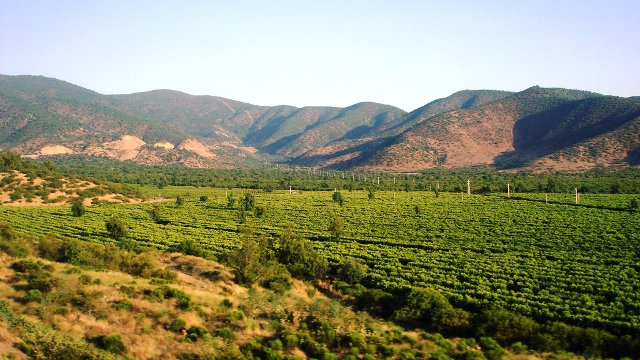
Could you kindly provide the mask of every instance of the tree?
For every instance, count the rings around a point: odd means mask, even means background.
[[[363,279],[366,274],[368,268],[365,264],[360,264],[357,260],[352,257],[344,257],[338,266],[337,271],[338,276],[344,281],[350,284],[358,284]]]
[[[326,259],[315,250],[311,241],[302,238],[300,235],[294,234],[291,227],[281,235],[279,246],[276,250],[276,257],[278,261],[286,266],[291,275],[296,276],[309,276],[317,278],[323,278],[328,269],[328,264]]]
[[[235,199],[232,192],[227,195],[227,207],[232,208],[234,207],[235,203]]]
[[[375,199],[375,188],[372,186],[371,186],[367,188],[368,195],[368,199]]]
[[[209,196],[204,195],[200,196],[200,201],[202,202],[206,202],[208,201],[208,197]]]
[[[413,288],[407,298],[405,306],[395,312],[394,317],[395,320],[410,325],[420,325],[424,328],[431,328],[434,324],[434,320],[439,317],[441,313],[451,310],[452,307],[446,298],[442,294],[435,290],[431,289]]]
[[[128,231],[126,226],[124,222],[114,215],[112,215],[110,219],[105,223],[106,229],[110,237],[114,239],[118,240],[128,235]]]
[[[343,206],[344,200],[340,192],[337,191],[333,193],[332,198],[334,202],[338,202],[340,206]]]
[[[556,185],[555,181],[552,178],[548,178],[547,183],[545,190],[545,192],[552,193],[556,191]]]
[[[151,217],[155,223],[161,223],[162,221],[162,213],[160,208],[158,207],[160,206],[154,206],[149,212]]]
[[[636,198],[632,198],[630,201],[629,207],[631,211],[636,212],[634,211],[638,211],[639,205],[639,203],[637,199]]]
[[[245,192],[241,200],[241,209],[245,211],[252,211],[255,207],[255,198],[253,194],[248,192]]]
[[[178,195],[176,198],[176,206],[180,206],[184,205],[184,198],[182,196]]]
[[[82,202],[82,199],[78,199],[73,202],[71,209],[72,215],[75,217],[79,217],[85,214],[86,210]]]
[[[230,253],[228,257],[228,263],[233,270],[236,277],[236,281],[240,284],[249,286],[263,279],[266,273],[266,264],[268,261],[265,250],[266,246],[264,239],[255,239],[251,230],[247,228],[242,230],[243,234],[242,246],[238,248]]]
[[[340,217],[335,217],[330,223],[328,227],[328,230],[330,233],[331,238],[336,240],[340,238],[344,235],[344,222],[342,218]]]
[[[238,210],[238,222],[241,224],[246,224],[247,218],[247,211],[242,207],[241,206]]]

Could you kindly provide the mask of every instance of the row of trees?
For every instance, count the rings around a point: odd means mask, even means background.
[[[478,167],[459,169],[433,169],[414,174],[364,173],[357,173],[345,171],[302,169],[284,171],[277,169],[191,169],[180,166],[149,166],[118,162],[113,160],[81,156],[72,156],[54,160],[57,167],[67,174],[80,175],[104,181],[164,187],[168,185],[183,186],[203,186],[225,188],[261,189],[268,192],[275,189],[286,190],[290,187],[301,190],[363,190],[372,187],[382,190],[411,191],[446,191],[455,192],[466,191],[466,180],[471,179],[472,192],[506,192],[506,184],[510,184],[513,191],[520,192],[569,192],[576,188],[582,193],[640,193],[640,170],[632,168],[618,171],[598,169],[578,174],[559,172],[551,174],[537,174],[529,172],[504,173],[489,167]]]

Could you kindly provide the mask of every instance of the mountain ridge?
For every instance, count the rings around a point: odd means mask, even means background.
[[[640,97],[623,98],[571,89],[531,87],[520,92],[493,90],[462,90],[444,98],[434,100],[410,112],[385,104],[362,102],[343,108],[326,106],[260,106],[216,96],[187,94],[179,91],[163,89],[124,95],[105,95],[59,80],[38,76],[0,76],[0,150],[8,150],[31,157],[70,153],[104,156],[146,164],[180,164],[199,167],[228,167],[265,165],[272,161],[283,161],[293,165],[341,169],[379,171],[416,171],[439,166],[451,168],[488,164],[502,169],[561,170],[580,170],[600,166],[636,166],[640,146],[639,133],[635,124],[639,117]]]

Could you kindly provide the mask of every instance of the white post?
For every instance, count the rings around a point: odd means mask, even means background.
[[[508,194],[508,198],[510,198],[510,184],[507,184]]]
[[[575,203],[578,204],[579,204],[578,190],[579,189],[575,188]]]
[[[437,181],[437,190],[439,190],[439,181]]]
[[[380,182],[380,177],[377,177],[377,183],[379,186]]]
[[[545,203],[548,204],[548,195],[549,194],[545,193]]]
[[[396,179],[394,176],[393,182],[394,180],[394,186],[396,183]]]
[[[467,183],[468,187],[467,192],[467,194],[470,194],[470,181],[468,178]]]
[[[355,174],[352,173],[352,181],[355,181]]]
[[[290,185],[290,191],[289,189],[291,195],[292,193],[292,188]]]

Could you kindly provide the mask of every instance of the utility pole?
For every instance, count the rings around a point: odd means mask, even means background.
[[[467,194],[471,195],[470,194],[470,181],[468,178],[467,183],[468,187],[467,188]]]
[[[575,188],[575,203],[578,204],[579,204],[579,195],[578,190],[579,189]]]
[[[381,184],[380,183],[380,177],[377,177],[377,185]]]
[[[507,190],[508,196],[509,199],[510,197],[510,184],[507,184],[507,188],[508,192]]]

